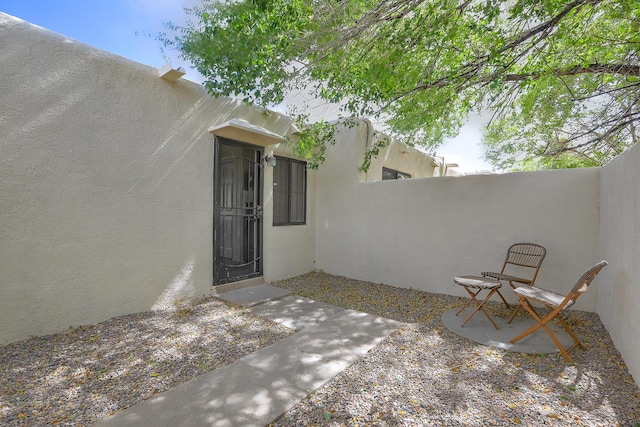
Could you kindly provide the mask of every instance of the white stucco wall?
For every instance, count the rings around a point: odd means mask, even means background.
[[[640,380],[640,314],[640,302],[640,168],[640,146],[635,145],[601,169],[601,214],[599,248],[600,256],[610,262],[600,275],[598,304],[597,310],[605,326],[609,332],[617,348],[622,354],[628,367],[636,382]]]
[[[115,316],[173,303],[176,296],[209,294],[212,280],[213,138],[207,128],[237,116],[281,135],[290,127],[289,119],[276,113],[264,118],[261,111],[232,100],[211,98],[200,85],[182,80],[172,84],[159,78],[157,70],[84,45],[0,13],[0,222],[0,343],[64,330],[72,325],[90,324]],[[312,263],[312,239],[299,257],[307,270]],[[272,252],[265,256],[265,271],[277,270],[269,265],[283,262]],[[278,237],[285,240],[301,241],[295,233]]]
[[[382,179],[382,166],[392,168],[410,174],[414,177],[429,177],[433,175],[434,168],[432,158],[416,149],[406,146],[393,139],[388,146],[382,149],[379,156],[373,159],[369,170],[365,172],[359,170],[364,157],[365,150],[385,135],[375,130],[369,122],[363,120],[355,127],[343,126],[337,135],[335,145],[328,150],[335,153],[333,157],[321,165],[318,171],[307,170],[307,225],[272,226],[273,206],[272,202],[273,168],[265,167],[265,222],[265,259],[266,263],[264,277],[267,282],[306,273],[316,268],[315,258],[316,242],[325,240],[325,234],[322,230],[317,234],[318,221],[317,212],[323,212],[325,221],[341,221],[343,203],[350,204],[349,200],[355,193],[358,181],[378,181]],[[285,157],[296,158],[290,146],[283,144],[265,147],[265,152]],[[319,188],[325,194],[331,194],[336,187],[346,200],[342,201],[331,197],[327,199],[318,199],[316,195]],[[334,256],[341,258],[340,248],[334,248]],[[275,260],[271,254],[278,254]]]
[[[373,146],[379,141],[388,140],[388,145],[380,150],[379,155],[371,160],[371,164],[368,170],[359,174],[360,181],[382,181],[382,167],[409,174],[413,178],[433,177],[435,165],[433,158],[425,153],[407,145],[376,130],[371,122],[367,120],[362,120],[357,127],[348,132],[346,128],[339,134],[341,139],[339,142],[340,150],[351,150],[355,149],[358,156],[355,160],[357,167],[362,165],[366,149]],[[351,146],[345,147],[345,142]]]
[[[307,170],[307,177],[306,224],[302,225],[273,226],[273,168],[266,166],[264,170],[264,253],[265,261],[264,278],[267,283],[273,281],[305,274],[315,269],[315,194],[317,182],[317,171]],[[296,158],[291,149],[285,143],[265,148],[265,153],[272,153],[278,156]]]
[[[332,273],[369,281],[456,295],[465,295],[452,281],[454,275],[473,274],[501,267],[508,246],[515,242],[534,242],[546,246],[548,253],[536,283],[562,291],[570,289],[586,268],[598,261],[599,169],[568,170],[498,175],[485,175],[358,183],[358,171],[352,165],[357,152],[336,148],[327,157],[326,167],[320,170],[318,179],[323,185],[317,188],[316,268]],[[597,286],[578,301],[577,308],[594,311],[597,292]]]

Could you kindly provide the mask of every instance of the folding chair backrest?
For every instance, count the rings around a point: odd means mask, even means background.
[[[530,285],[533,285],[535,281],[542,263],[546,255],[546,249],[540,245],[532,243],[516,243],[509,247],[501,273],[505,273],[505,270],[509,264],[521,267],[531,268],[535,270],[531,279]]]
[[[559,305],[565,309],[571,307],[575,302],[582,294],[587,291],[590,284],[598,273],[609,263],[607,261],[603,260],[588,269],[578,280],[570,292],[566,296],[562,304]]]
[[[607,261],[603,260],[588,269],[578,280],[574,286],[571,291],[572,294],[576,294],[576,297],[585,292],[588,288],[588,287],[595,277],[608,263]]]

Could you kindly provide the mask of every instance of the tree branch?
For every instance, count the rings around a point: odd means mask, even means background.
[[[617,74],[625,76],[640,77],[640,65],[622,64],[592,64],[588,66],[576,66],[566,70],[556,70],[550,74],[558,76],[565,76],[594,73],[601,74]],[[455,80],[463,78],[467,81],[471,81],[472,72],[469,71],[459,76],[447,77],[438,80],[432,83],[422,84],[403,94],[404,95],[421,90],[441,88],[448,86]],[[521,73],[519,74],[506,74],[502,76],[502,80],[508,82],[517,82],[529,79],[538,79],[548,73]],[[478,77],[472,84],[480,84],[494,81],[499,75],[491,74],[493,75]]]
[[[579,8],[588,3],[595,5],[601,2],[603,0],[575,0],[575,1],[567,5],[560,13],[549,20],[534,27],[528,31],[520,35],[502,49],[501,52],[511,49],[521,44],[525,41],[539,33],[552,29],[554,27],[566,16],[574,9]]]
[[[609,122],[613,122],[613,124],[607,131],[600,135],[596,135],[583,143],[575,145],[568,146],[570,142],[574,141],[591,134],[595,134],[597,129],[602,127],[604,124],[600,123],[592,128],[570,138],[565,142],[565,146],[557,149],[549,153],[551,155],[555,155],[569,151],[576,151],[580,149],[599,142],[606,141],[607,137],[617,132],[624,127],[632,124],[636,122],[640,119],[640,112],[634,112],[632,113],[628,113],[621,117],[617,117]]]

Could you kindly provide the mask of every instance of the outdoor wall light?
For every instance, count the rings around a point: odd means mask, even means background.
[[[264,157],[266,164],[267,165],[273,167],[277,166],[276,165],[276,158],[273,154],[269,154]]]

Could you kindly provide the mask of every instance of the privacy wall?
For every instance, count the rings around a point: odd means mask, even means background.
[[[442,293],[464,295],[452,280],[455,275],[478,274],[482,271],[501,268],[508,246],[515,242],[534,242],[545,246],[548,252],[537,281],[560,290],[569,290],[586,268],[598,261],[599,182],[600,169],[590,169],[452,177],[371,182],[359,182],[363,175],[355,168],[349,166],[352,162],[343,151],[334,150],[326,159],[333,166],[330,171],[319,170],[319,180],[325,184],[317,190],[316,260],[318,268],[328,272],[375,282]],[[578,301],[578,308],[594,311],[597,291],[596,287]],[[345,130],[357,138],[364,128]]]
[[[601,256],[611,263],[602,273],[602,280],[599,284],[599,293],[597,311],[615,343],[616,347],[622,354],[636,382],[640,381],[640,221],[640,147],[636,145],[602,168],[601,193],[601,212],[599,250]]]

